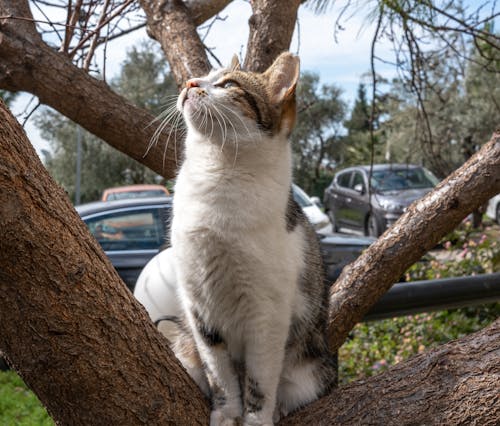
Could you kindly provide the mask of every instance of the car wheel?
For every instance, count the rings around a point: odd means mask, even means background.
[[[335,216],[333,212],[334,211],[328,210],[326,213],[331,223],[333,232],[338,232],[338,227],[336,223]]]
[[[378,223],[375,216],[370,214],[367,220],[365,234],[367,236],[378,238],[381,234]]]

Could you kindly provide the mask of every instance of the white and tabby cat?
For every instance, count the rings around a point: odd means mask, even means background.
[[[335,364],[325,342],[325,323],[327,296],[316,235],[291,194],[291,151],[288,138],[295,122],[295,90],[299,74],[299,59],[290,53],[282,53],[266,72],[261,74],[242,71],[236,57],[229,68],[213,72],[204,77],[189,80],[178,98],[177,107],[182,113],[187,125],[185,156],[175,187],[171,241],[175,258],[181,300],[187,325],[173,346],[175,352],[193,378],[210,395],[212,402],[211,425],[234,425],[242,419],[244,425],[271,425],[278,417],[314,400],[329,391],[336,381]]]

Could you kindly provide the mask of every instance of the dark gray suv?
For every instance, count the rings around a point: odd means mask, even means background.
[[[379,236],[398,219],[410,204],[430,191],[438,183],[438,179],[428,170],[423,167],[414,165],[388,164],[373,165],[372,175],[369,181],[370,166],[358,166],[345,169],[337,173],[329,187],[325,190],[324,199],[324,205],[335,231],[344,229],[358,232],[375,237]]]

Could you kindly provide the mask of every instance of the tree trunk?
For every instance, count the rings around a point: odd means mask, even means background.
[[[297,12],[301,2],[300,0],[288,0],[285,7],[282,2],[269,0],[252,0],[252,5],[253,13],[249,20],[249,26],[250,30],[247,45],[247,53],[244,64],[244,68],[251,71],[262,72],[266,70],[272,63],[277,56],[284,51],[289,49],[297,17]]]
[[[157,332],[144,311],[126,289],[97,243],[80,220],[63,191],[50,179],[16,121],[0,102],[0,287],[0,347],[26,382],[35,392],[58,424],[91,425],[185,425],[208,424],[209,408],[201,393],[176,361],[162,336]],[[500,321],[477,334],[439,348],[400,364],[382,375],[344,387],[285,419],[281,424],[439,424],[492,424],[499,419],[499,393]]]
[[[146,13],[148,20],[148,34],[160,43],[170,65],[173,74],[180,88],[189,78],[202,76],[208,73],[210,66],[204,46],[197,32],[197,26],[184,2],[180,0],[155,1],[149,0],[140,0],[140,4]]]
[[[185,373],[170,351],[164,338],[156,331],[147,314],[123,284],[100,247],[72,207],[65,193],[50,178],[20,127],[0,101],[0,325],[0,349],[38,396],[58,424],[85,425],[153,425],[206,424],[208,405],[198,388]]]

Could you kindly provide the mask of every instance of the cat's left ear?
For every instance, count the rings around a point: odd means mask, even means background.
[[[294,95],[300,72],[300,62],[299,57],[288,52],[284,52],[279,56],[269,68],[265,71],[264,76],[268,79],[269,83],[268,89],[271,97],[271,102],[275,104],[279,104],[291,99]]]
[[[241,66],[237,55],[235,53],[232,58],[231,63],[229,67],[229,70],[232,72],[241,70]]]

